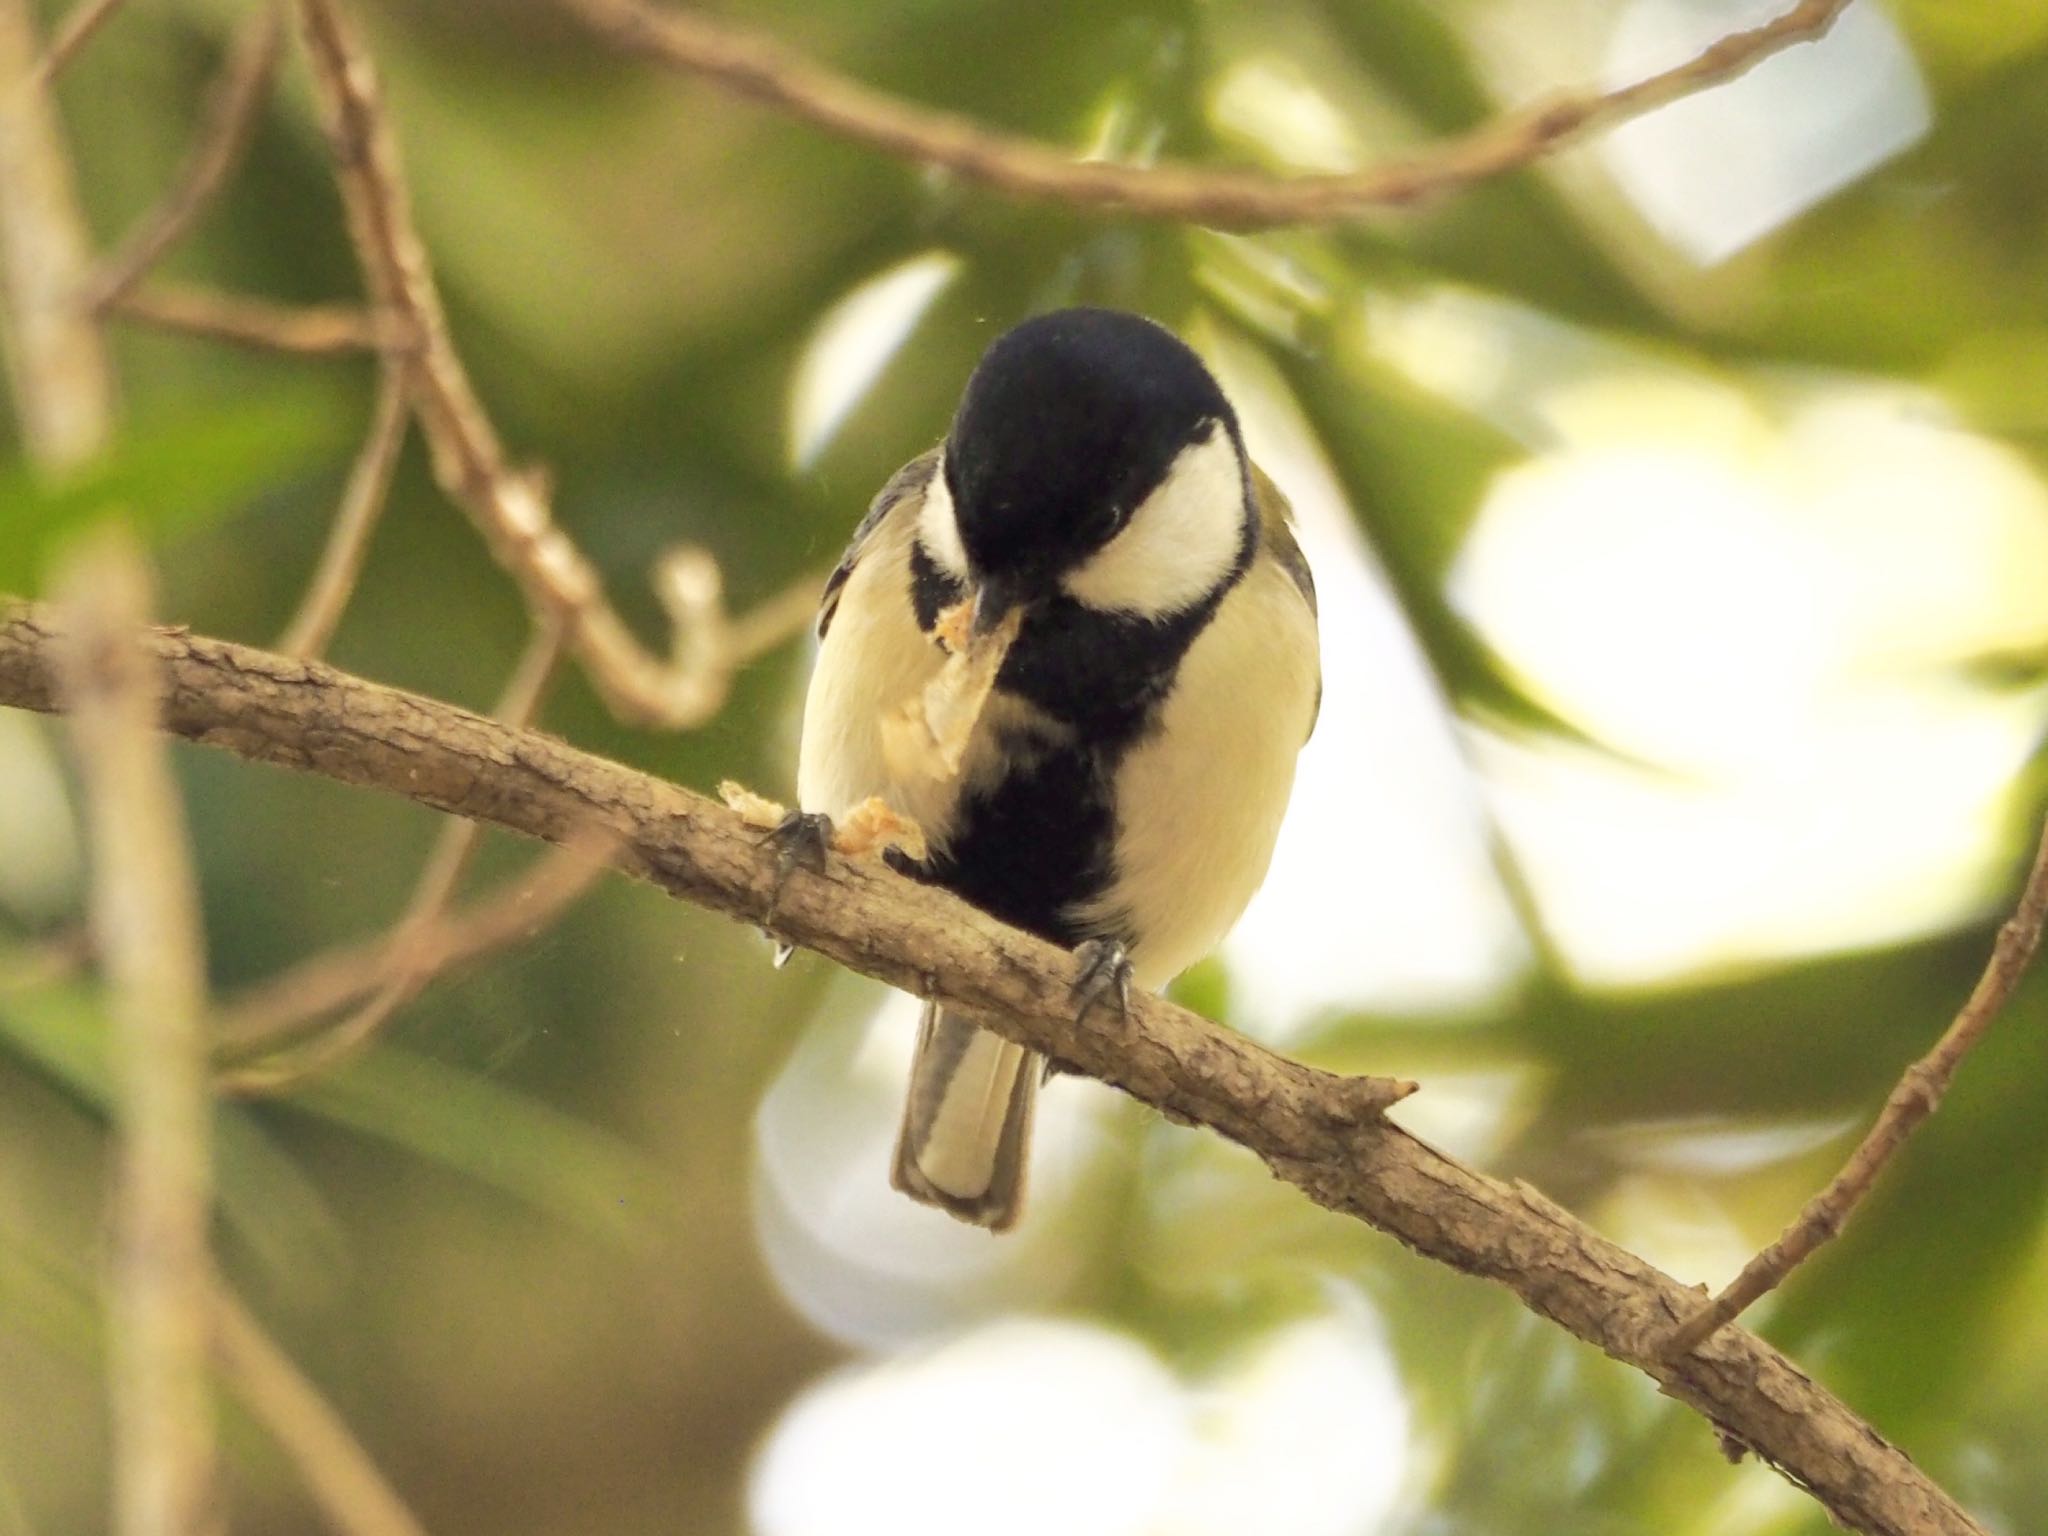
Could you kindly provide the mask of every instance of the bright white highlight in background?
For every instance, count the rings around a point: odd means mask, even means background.
[[[1910,51],[1880,6],[1850,5],[1823,39],[1786,49],[1733,82],[1679,100],[1605,133],[1594,150],[1652,225],[1695,263],[1717,263],[1802,213],[1924,136],[1932,120],[1928,95]],[[1712,42],[1783,13],[1788,0],[1634,0],[1621,15],[1607,50],[1603,73],[1609,87],[1631,83],[1688,59]]]
[[[1355,1303],[1264,1336],[1209,1378],[1186,1384],[1141,1344],[1112,1330],[1082,1323],[1016,1319],[979,1329],[941,1348],[843,1372],[802,1395],[771,1433],[756,1468],[750,1501],[754,1528],[763,1536],[1178,1536],[1239,1536],[1261,1530],[1296,1536],[1362,1536],[1385,1527],[1404,1490],[1409,1457],[1408,1409],[1376,1321]]]
[[[788,422],[790,464],[799,469],[810,466],[872,386],[936,299],[959,273],[960,259],[948,251],[932,251],[915,256],[862,283],[843,297],[820,319],[797,364],[791,386]]]
[[[1935,401],[1909,392],[1835,390],[1770,421],[1730,389],[1708,403],[1695,382],[1660,404],[1659,380],[1619,373],[1553,396],[1546,415],[1564,443],[1500,479],[1453,572],[1452,597],[1542,699],[1635,762],[1550,742],[1475,733],[1474,750],[1556,940],[1584,979],[1631,984],[1931,932],[1978,908],[2003,865],[2009,788],[2039,740],[2048,704],[2039,694],[1992,691],[1955,675],[1966,658],[2008,648],[2048,646],[2048,495],[2016,456],[1945,421]]]

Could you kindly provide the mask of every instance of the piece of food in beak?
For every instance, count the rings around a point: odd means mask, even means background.
[[[940,615],[934,628],[934,639],[950,654],[935,679],[889,714],[882,723],[884,754],[893,775],[912,782],[957,778],[976,724],[1021,627],[1023,610],[1014,606],[991,630],[976,632],[971,601],[963,601]]]

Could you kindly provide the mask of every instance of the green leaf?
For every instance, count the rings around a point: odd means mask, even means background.
[[[119,516],[154,544],[220,521],[243,507],[260,491],[331,456],[338,450],[338,414],[329,389],[301,387],[222,407],[125,437],[101,457],[57,478],[21,462],[0,466],[0,592],[32,592],[57,544],[103,518]]]

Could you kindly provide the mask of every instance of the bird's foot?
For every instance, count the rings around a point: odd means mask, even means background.
[[[799,868],[813,874],[824,874],[827,852],[833,845],[834,825],[830,817],[822,813],[790,810],[758,840],[775,851],[777,872],[776,889],[778,895],[792,872]]]
[[[790,877],[799,868],[815,875],[823,875],[834,832],[832,819],[826,814],[793,810],[788,812],[773,826],[764,831],[758,841],[774,850],[776,867],[764,922],[774,914]],[[776,964],[780,967],[787,959],[786,946],[778,945]]]
[[[1078,970],[1070,992],[1077,1020],[1084,1018],[1093,1007],[1113,995],[1118,1013],[1128,1014],[1134,967],[1123,943],[1113,939],[1091,939],[1073,948]]]

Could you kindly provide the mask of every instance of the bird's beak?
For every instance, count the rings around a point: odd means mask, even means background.
[[[970,631],[974,637],[983,637],[993,633],[1022,602],[1025,594],[1014,577],[994,576],[981,581],[975,589]]]

